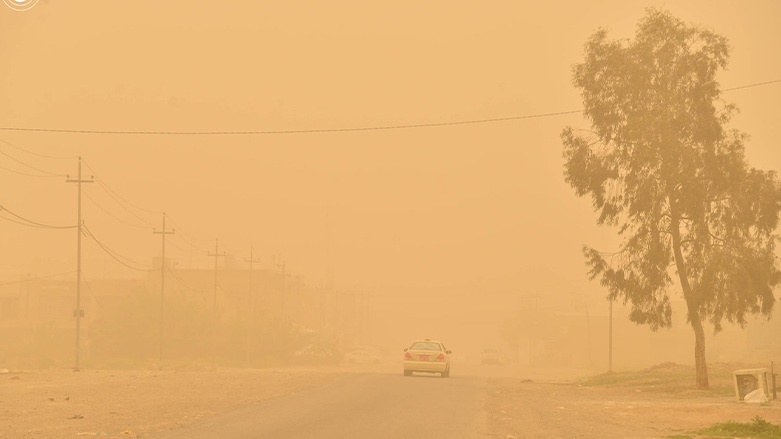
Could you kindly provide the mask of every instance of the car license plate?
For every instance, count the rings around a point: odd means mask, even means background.
[[[420,355],[419,357],[421,361],[428,361],[429,356],[427,355]]]

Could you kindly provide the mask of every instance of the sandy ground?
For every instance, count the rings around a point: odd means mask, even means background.
[[[0,375],[0,438],[17,439],[105,438],[150,438],[155,433],[191,423],[201,418],[266,399],[296,392],[325,383],[337,375],[332,372],[302,369],[280,370],[271,369],[253,370],[230,370],[220,369],[196,371],[73,371],[13,372]]]
[[[353,367],[322,369],[243,369],[136,371],[31,371],[0,374],[0,438],[27,439],[99,438],[153,438],[157,433],[192,423],[205,417],[278,396],[287,395],[325,384],[345,373],[396,371],[388,367],[376,368]],[[576,378],[583,371],[549,370],[524,371],[462,366],[456,373],[485,376],[485,405],[488,437],[507,439],[530,438],[665,438],[675,434],[682,434],[728,420],[747,422],[756,416],[781,425],[781,403],[774,401],[761,405],[738,403],[731,397],[694,395],[678,396],[631,387],[612,388],[579,386]]]
[[[570,438],[593,439],[611,438],[634,439],[668,438],[679,435],[697,438],[695,431],[729,421],[749,423],[757,416],[776,425],[781,425],[781,402],[775,399],[762,404],[749,404],[736,401],[734,395],[714,394],[707,392],[688,391],[678,394],[657,390],[648,385],[620,387],[581,386],[577,379],[539,376],[534,379],[503,376],[488,378],[486,407],[490,437],[506,439],[547,438]]]

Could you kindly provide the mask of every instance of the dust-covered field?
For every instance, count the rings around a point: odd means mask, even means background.
[[[347,373],[395,373],[394,364],[384,366],[272,369],[127,370],[84,370],[12,371],[0,375],[0,437],[17,439],[72,438],[154,438],[156,434],[192,424],[200,419],[244,406],[324,385]],[[511,366],[460,366],[455,374],[482,376],[485,380],[485,436],[505,439],[520,438],[646,438],[699,437],[695,431],[726,421],[748,422],[758,417],[781,425],[781,403],[749,404],[735,402],[731,371],[739,366],[713,365],[710,373],[712,388],[706,391],[693,390],[693,371],[691,367],[667,364],[645,370],[583,376],[582,371],[527,369]]]
[[[212,370],[154,371],[150,370],[94,371],[87,370],[79,372],[67,370],[16,372],[0,375],[0,437],[11,439],[55,439],[84,437],[117,438],[151,438],[155,433],[191,424],[199,419],[267,399],[301,391],[324,383],[336,376],[333,372],[304,369],[263,369],[257,370],[220,369]]]
[[[699,430],[728,421],[750,423],[758,417],[776,425],[781,425],[781,403],[775,399],[763,404],[747,404],[736,400],[733,381],[733,370],[758,366],[748,365],[713,364],[709,368],[710,390],[696,390],[694,386],[694,368],[668,363],[637,371],[625,371],[564,380],[542,380],[514,377],[497,377],[488,379],[486,408],[489,418],[489,429],[491,436],[505,439],[522,438],[700,438]]]

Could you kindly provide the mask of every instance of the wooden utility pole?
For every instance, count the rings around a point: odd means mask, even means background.
[[[212,352],[212,360],[213,366],[215,366],[216,358],[216,341],[218,324],[216,303],[217,291],[218,258],[226,256],[224,251],[221,255],[218,251],[218,238],[215,241],[215,253],[208,253],[208,256],[215,258],[214,271],[213,303],[213,313],[212,344],[211,348]]]
[[[256,300],[255,295],[253,292],[253,267],[254,263],[259,263],[260,259],[254,259],[254,248],[251,246],[250,258],[245,260],[245,262],[249,263],[249,288],[248,292],[247,329],[245,352],[246,356],[246,362],[249,367],[250,362],[251,342],[253,318],[255,315],[255,306]]]
[[[76,308],[74,312],[74,316],[76,320],[75,360],[75,365],[74,370],[80,371],[80,333],[81,319],[83,316],[83,311],[81,308],[81,297],[80,293],[81,275],[81,239],[83,226],[82,222],[81,207],[81,183],[92,183],[94,179],[82,180],[82,164],[81,157],[79,157],[78,174],[77,179],[71,179],[69,175],[66,175],[66,183],[77,183],[78,201],[77,243],[76,301]]]
[[[175,230],[167,231],[165,224],[165,213],[163,213],[163,227],[161,231],[153,230],[153,234],[160,234],[162,238],[161,272],[161,287],[160,304],[159,337],[159,368],[162,369],[163,365],[163,338],[164,304],[165,282],[165,273],[166,269],[165,256],[165,239],[166,235],[175,233]]]

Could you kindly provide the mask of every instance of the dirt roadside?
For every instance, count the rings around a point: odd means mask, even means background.
[[[157,433],[193,423],[202,418],[261,401],[324,385],[345,373],[375,371],[383,374],[397,369],[389,368],[263,369],[88,371],[75,372],[68,370],[15,372],[0,374],[0,439],[133,438],[153,438]],[[486,437],[506,439],[535,438],[667,438],[727,421],[750,422],[756,415],[772,423],[781,424],[781,402],[775,401],[760,405],[739,403],[726,391],[703,393],[692,392],[670,393],[670,386],[661,389],[646,382],[633,381],[616,385],[583,385],[576,379],[561,378],[575,373],[555,375],[551,370],[506,374],[495,368],[475,368],[461,373],[484,376],[486,385],[485,409],[488,423]],[[642,373],[637,375],[648,381]]]
[[[289,394],[326,383],[337,376],[334,372],[305,369],[268,369],[246,370],[219,369],[191,371],[86,371],[76,372],[68,370],[0,373],[0,438],[9,439],[118,438],[150,438],[155,433],[190,424],[201,418],[266,399]]]
[[[505,439],[540,438],[570,438],[593,439],[613,438],[642,439],[680,437],[698,438],[694,431],[729,421],[747,423],[758,417],[781,426],[781,401],[774,400],[761,404],[749,404],[737,401],[728,384],[729,376],[722,373],[711,391],[695,391],[690,384],[681,384],[678,377],[651,372],[646,377],[610,385],[582,385],[579,380],[543,380],[513,377],[496,377],[487,379],[486,411],[488,415],[489,437]],[[633,376],[641,377],[645,374],[640,371]]]

